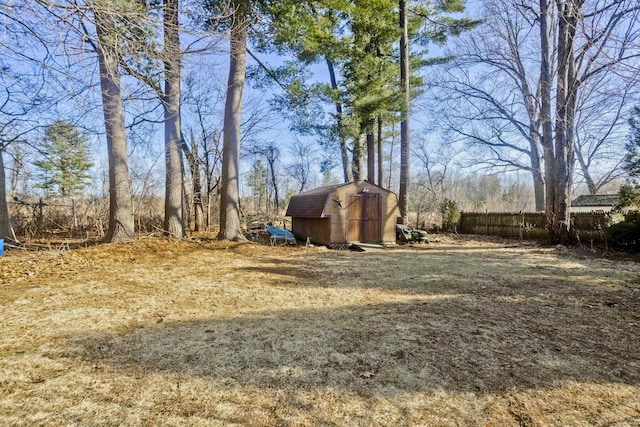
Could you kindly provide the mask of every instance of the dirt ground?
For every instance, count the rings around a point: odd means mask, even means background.
[[[640,265],[636,260],[594,256],[588,249],[576,250],[503,240],[441,236],[436,243],[365,252],[215,242],[206,238],[183,240],[148,238],[133,242],[72,249],[62,246],[40,251],[7,250],[0,261],[0,425],[17,426],[472,426],[640,426]]]

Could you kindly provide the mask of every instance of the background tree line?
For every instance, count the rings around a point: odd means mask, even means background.
[[[622,164],[631,108],[637,103],[638,5],[632,1],[581,0],[525,2],[514,0],[488,0],[467,16],[464,1],[243,1],[181,1],[124,2],[22,0],[0,8],[8,29],[0,42],[0,75],[5,95],[0,109],[0,158],[10,158],[9,185],[0,161],[0,200],[19,196],[18,182],[27,195],[36,184],[20,165],[33,156],[33,165],[46,163],[39,140],[45,128],[61,120],[92,140],[94,159],[107,158],[82,172],[94,176],[93,195],[109,197],[106,241],[132,239],[144,194],[164,200],[161,229],[169,235],[184,236],[188,228],[198,231],[219,223],[220,238],[242,241],[241,216],[249,207],[279,214],[288,195],[324,183],[365,179],[399,192],[403,221],[424,221],[426,211],[438,212],[444,200],[455,200],[466,209],[545,209],[554,238],[564,240],[568,234],[568,215],[573,189],[582,184],[594,194],[625,176]],[[7,204],[0,201],[0,225],[5,238],[13,238]],[[154,142],[161,131],[163,142],[161,152]],[[455,190],[481,183],[482,190]],[[530,183],[522,183],[523,172],[531,176]]]

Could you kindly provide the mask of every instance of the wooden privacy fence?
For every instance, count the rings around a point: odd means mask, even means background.
[[[466,213],[462,212],[459,224],[459,231],[464,234],[470,234],[493,235],[505,237],[525,239],[548,239],[547,223],[545,213]],[[580,241],[606,241],[606,225],[607,217],[605,213],[599,212],[584,213],[580,212],[571,214],[572,227],[576,232]]]

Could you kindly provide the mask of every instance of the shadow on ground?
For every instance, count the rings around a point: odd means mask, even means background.
[[[637,338],[640,327],[638,295],[608,295],[607,299],[568,304],[557,300],[541,298],[508,298],[498,295],[424,295],[412,302],[324,309],[279,311],[232,318],[149,324],[119,333],[111,331],[83,333],[69,339],[70,352],[57,356],[77,358],[140,375],[161,372],[177,373],[249,386],[295,388],[329,388],[375,396],[387,396],[399,393],[436,390],[499,393],[505,390],[552,387],[556,381],[569,380],[640,385],[640,342]]]

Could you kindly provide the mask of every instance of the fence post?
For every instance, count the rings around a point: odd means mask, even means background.
[[[489,227],[489,214],[487,208],[485,211],[485,235],[489,235],[488,231]]]
[[[520,220],[519,235],[521,242],[524,238],[524,226],[525,228],[524,214],[521,210],[520,213]]]

